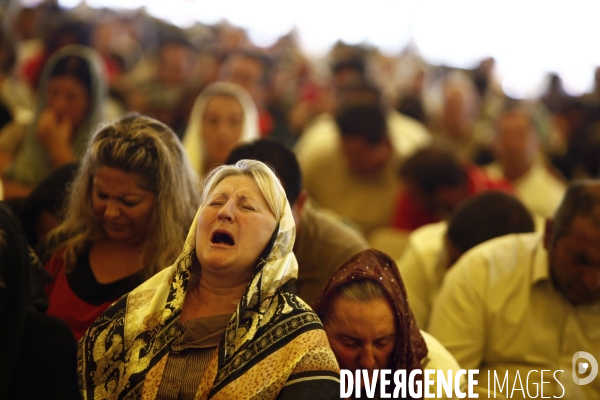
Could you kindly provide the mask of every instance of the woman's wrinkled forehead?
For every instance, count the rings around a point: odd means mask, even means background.
[[[263,192],[253,176],[244,174],[240,174],[238,175],[232,175],[224,178],[214,185],[207,195],[204,205],[211,199],[218,197],[222,197],[229,198],[230,196],[234,196],[241,201],[246,199],[252,202],[259,203],[261,207],[273,214],[274,214]]]

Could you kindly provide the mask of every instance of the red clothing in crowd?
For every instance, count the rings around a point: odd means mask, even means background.
[[[141,283],[138,276],[127,277],[113,283],[103,284],[97,281],[89,264],[89,251],[84,252],[78,259],[77,268],[66,275],[62,251],[54,254],[50,260],[46,263],[45,268],[53,277],[53,281],[45,287],[49,300],[49,306],[46,314],[57,317],[65,321],[70,328],[76,340],[80,339],[92,323],[113,303]]]
[[[424,225],[441,221],[441,216],[429,210],[410,196],[406,190],[402,190],[398,198],[395,209],[395,213],[392,222],[392,227],[402,230],[408,231],[412,231]],[[498,190],[512,192],[514,191],[512,184],[504,179],[498,180],[492,179],[486,175],[482,169],[474,165],[465,167],[468,184],[468,197],[487,190]]]

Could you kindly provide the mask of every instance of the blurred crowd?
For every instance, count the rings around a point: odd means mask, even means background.
[[[373,47],[337,43],[325,58],[318,60],[309,59],[302,52],[293,33],[281,38],[269,48],[254,47],[243,29],[223,23],[211,26],[197,24],[189,29],[182,29],[138,12],[119,13],[109,10],[97,10],[81,6],[69,12],[49,3],[33,8],[23,8],[14,2],[4,11],[2,37],[2,80],[0,149],[4,154],[1,167],[7,167],[18,153],[27,127],[36,122],[46,89],[42,71],[53,54],[68,45],[78,44],[93,49],[100,59],[98,78],[107,95],[99,100],[97,121],[110,120],[132,110],[153,117],[172,127],[181,138],[189,124],[194,101],[204,88],[216,81],[229,81],[239,84],[249,92],[258,110],[259,135],[278,138],[291,148],[296,145],[300,160],[317,141],[311,138],[321,134],[323,116],[334,114],[348,102],[367,98],[364,93],[354,93],[354,99],[345,99],[347,90],[363,86],[373,89],[374,100],[395,118],[399,112],[403,120],[397,130],[407,131],[395,138],[394,128],[389,129],[396,150],[404,159],[431,138],[443,138],[461,160],[485,166],[498,158],[494,148],[494,134],[498,118],[510,101],[495,78],[493,58],[484,59],[475,68],[468,70],[429,64],[410,46],[396,56],[386,56]],[[528,99],[526,107],[542,162],[560,179],[568,181],[581,176],[597,176],[597,124],[599,101],[598,84],[591,92],[579,97],[569,96],[563,89],[559,75],[550,75],[545,93],[539,99]]]
[[[464,349],[475,343],[489,350],[482,337],[470,337],[451,325],[484,311],[474,306],[453,321],[452,313],[471,300],[459,296],[482,295],[473,304],[489,300],[478,285],[465,278],[472,266],[512,254],[517,264],[542,249],[542,236],[549,241],[550,266],[556,255],[550,251],[566,229],[546,222],[561,208],[565,226],[576,223],[573,215],[592,213],[589,207],[581,212],[574,204],[600,203],[596,182],[576,187],[563,203],[568,186],[583,179],[600,179],[600,67],[596,72],[594,89],[576,98],[565,91],[559,75],[551,74],[540,98],[514,99],[504,93],[496,77],[494,58],[485,58],[471,70],[427,63],[412,45],[392,57],[371,46],[336,43],[325,58],[314,60],[303,53],[293,32],[266,49],[253,45],[244,29],[224,23],[180,28],[137,11],[123,12],[81,6],[67,11],[48,1],[30,9],[13,2],[0,13],[0,198],[21,223],[25,240],[51,277],[24,278],[17,284],[27,288],[29,306],[46,295],[38,311],[65,320],[76,339],[91,340],[85,330],[115,301],[176,260],[198,207],[205,206],[201,183],[220,167],[251,158],[264,162],[276,170],[296,226],[293,247],[298,263],[297,295],[315,306],[321,320],[337,321],[339,316],[327,308],[339,294],[331,276],[355,279],[338,268],[345,260],[367,276],[369,267],[354,255],[370,247],[383,251],[363,256],[401,273],[380,272],[391,282],[376,299],[384,306],[392,300],[397,330],[408,328],[412,334],[411,366],[425,369],[426,347],[448,349],[462,367],[474,368],[502,358],[502,350],[531,340],[497,341],[497,353],[471,354]],[[538,235],[514,244],[503,242],[507,249],[490,248],[460,265],[443,290],[444,275],[468,251],[490,239],[507,234]],[[597,303],[600,272],[585,283],[589,296],[580,298],[560,276],[553,281],[572,305]],[[511,300],[502,291],[520,279],[504,269],[497,302],[508,308]],[[340,330],[324,324],[338,363],[345,368],[333,336]],[[382,367],[410,338],[390,342]],[[74,371],[57,379],[74,387]],[[42,269],[28,264],[33,276],[42,276]],[[563,365],[549,355],[541,364]],[[597,338],[580,344],[598,349]],[[439,290],[443,291],[444,301],[434,305]],[[498,329],[511,328],[508,316]],[[76,351],[66,342],[62,354]],[[418,328],[435,334],[442,344]],[[355,368],[373,368],[359,362]],[[598,385],[586,393],[598,394]],[[127,224],[116,221],[125,214]],[[352,326],[372,326],[360,321]]]

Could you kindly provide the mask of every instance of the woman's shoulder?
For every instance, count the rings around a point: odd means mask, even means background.
[[[445,371],[450,370],[457,371],[461,369],[458,363],[454,357],[435,337],[428,333],[421,330],[421,334],[427,346],[428,351],[427,356],[427,360],[423,366],[426,369],[436,370],[440,369]]]
[[[48,260],[44,263],[44,267],[48,273],[54,277],[63,270],[65,266],[64,255],[65,249],[61,248],[53,252]]]

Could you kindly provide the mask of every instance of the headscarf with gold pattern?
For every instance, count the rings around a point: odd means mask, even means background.
[[[110,307],[89,329],[79,343],[78,362],[79,382],[83,397],[87,399],[121,398],[134,399],[141,398],[146,373],[169,353],[171,343],[181,335],[178,322],[190,278],[195,249],[198,213],[188,233],[182,253],[173,265],[154,276]],[[286,202],[285,210],[270,240],[261,256],[245,292],[227,327],[218,349],[218,368],[214,382],[210,383],[209,399],[229,383],[235,380],[266,357],[284,346],[302,333],[323,327],[316,315],[305,303],[294,295],[292,287],[297,275],[297,262],[292,251],[295,235],[295,226],[290,207]]]

